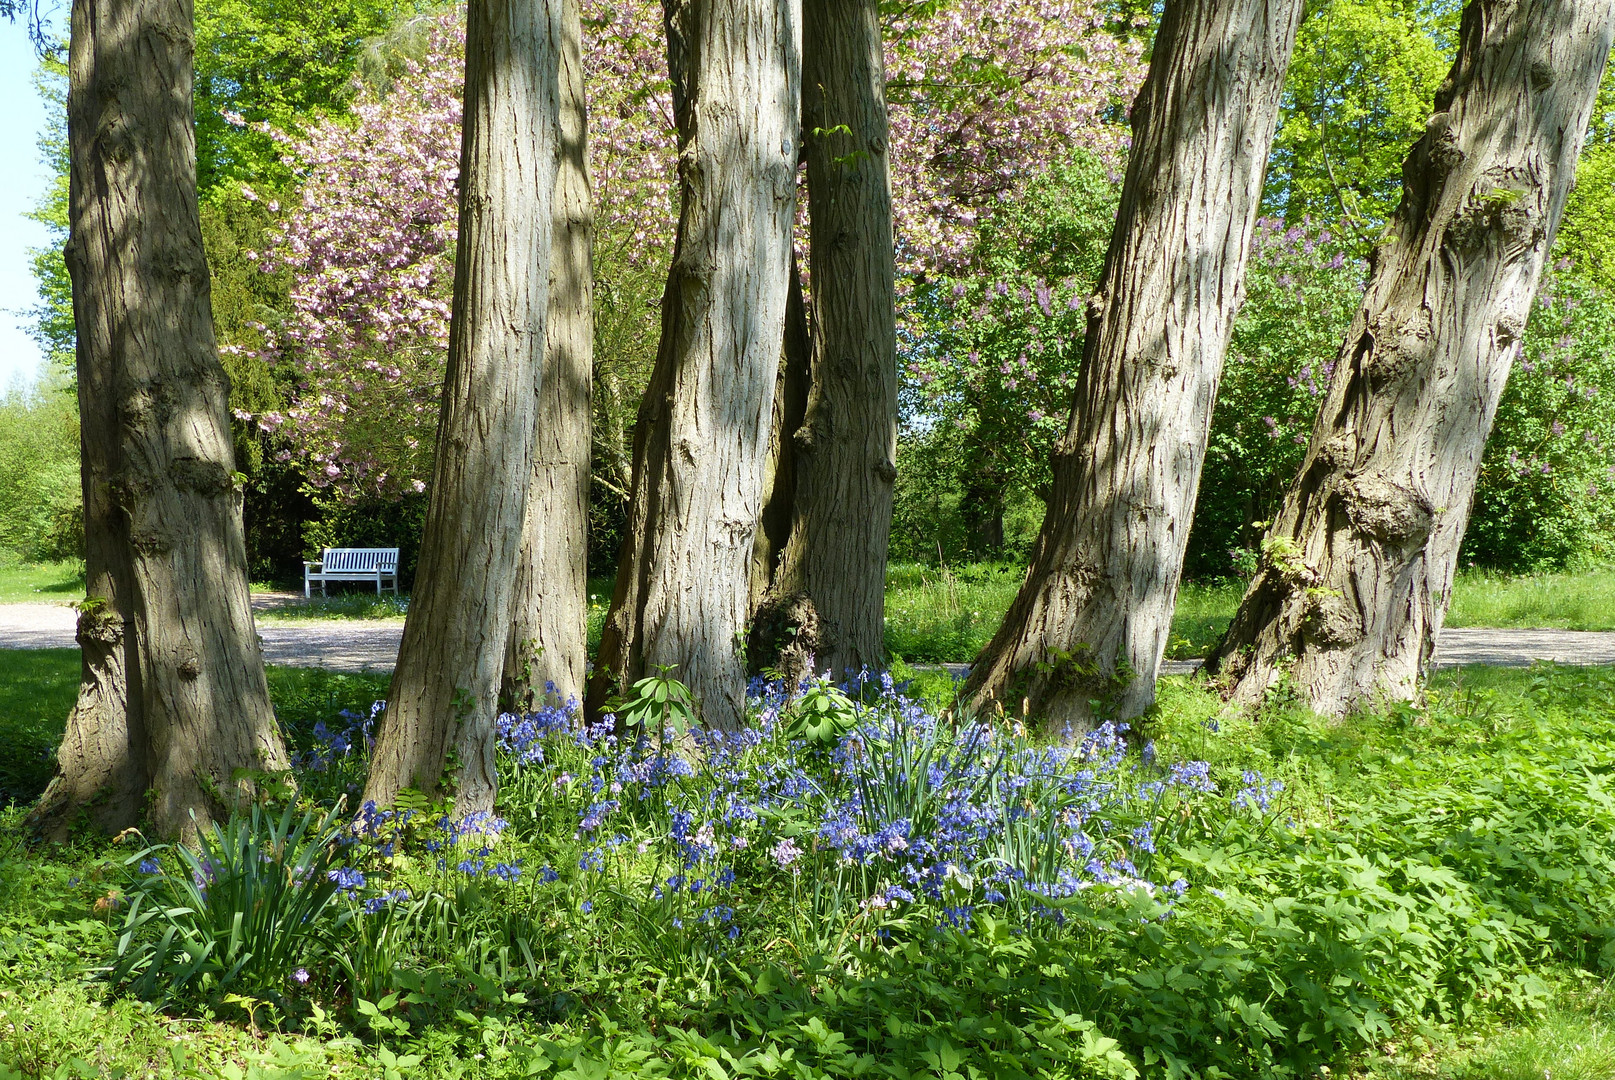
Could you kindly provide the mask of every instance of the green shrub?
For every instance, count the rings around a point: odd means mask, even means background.
[[[24,391],[10,390],[0,397],[0,549],[9,549],[29,561],[41,562],[83,557],[83,520],[78,457],[79,434],[76,402],[69,387],[58,381],[48,381]]]
[[[1503,394],[1482,464],[1481,475],[1462,555],[1465,562],[1514,571],[1543,571],[1615,556],[1615,299],[1562,262],[1545,276],[1531,314],[1522,351]]]

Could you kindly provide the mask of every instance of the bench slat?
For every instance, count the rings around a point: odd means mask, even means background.
[[[397,594],[397,576],[398,548],[327,548],[322,551],[319,571],[310,566],[305,566],[305,595],[309,595],[311,582],[319,581],[324,595],[324,582],[328,580],[349,581],[374,581],[379,595],[384,581],[390,579],[392,591]]]

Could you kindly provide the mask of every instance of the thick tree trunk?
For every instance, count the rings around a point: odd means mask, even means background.
[[[1090,301],[1085,353],[1067,433],[1054,457],[1052,497],[1026,580],[997,634],[975,663],[966,691],[978,706],[1027,698],[1032,712],[1058,724],[1089,725],[1098,712],[1123,718],[1139,715],[1153,702],[1157,671],[1165,647],[1223,360],[1239,300],[1263,175],[1302,5],[1298,0],[1168,0],[1148,73],[1132,112],[1133,139],[1117,222],[1098,291]]]
[[[895,351],[894,269],[884,64],[878,7],[874,0],[805,0],[803,122],[806,138],[811,248],[811,381],[805,418],[793,438],[795,489],[790,537],[756,625],[780,644],[778,666],[793,680],[815,668],[838,677],[883,664],[885,572],[895,478],[897,383]]]
[[[471,0],[468,16],[457,260],[448,359],[431,494],[413,598],[365,793],[366,798],[387,805],[404,786],[436,792],[452,745],[459,767],[454,781],[457,814],[491,809],[496,785],[493,724],[512,623],[512,603],[533,466],[536,400],[545,348],[558,147],[560,0]]]
[[[586,664],[588,490],[590,477],[593,355],[593,218],[587,144],[587,115],[582,65],[580,16],[577,0],[562,0],[562,37],[560,53],[560,156],[554,198],[555,215],[544,364],[537,395],[535,448],[513,604],[512,627],[500,697],[506,707],[528,711],[543,701],[547,683],[563,701],[583,695]]]
[[[789,275],[784,338],[773,398],[769,442],[764,465],[763,500],[754,544],[749,595],[753,619],[766,598],[791,534],[797,485],[797,451],[794,439],[805,418],[811,379],[810,338],[798,264],[793,251]],[[757,624],[753,621],[752,638],[748,648],[749,663],[773,663],[775,651],[767,639],[759,641]]]
[[[53,780],[33,815],[35,826],[57,837],[82,815],[106,829],[133,825],[144,812],[164,835],[186,835],[254,793],[261,774],[284,772],[289,765],[274,722],[248,598],[241,510],[227,412],[228,381],[218,360],[196,198],[192,96],[193,7],[185,0],[77,0],[72,11],[69,96],[70,230],[67,259],[73,281],[86,502],[88,595],[80,620],[84,675]]]
[[[680,154],[681,220],[663,303],[663,327],[657,361],[638,416],[629,518],[616,585],[589,699],[592,713],[655,665],[668,665],[694,692],[707,725],[732,729],[743,718],[749,576],[761,503],[777,368],[784,333],[799,134],[800,0],[739,0],[721,7],[710,0],[668,0],[666,12]]]
[[[1405,162],[1403,200],[1379,249],[1362,307],[1347,334],[1305,461],[1263,543],[1263,562],[1228,632],[1207,664],[1232,679],[1238,700],[1255,703],[1286,672],[1314,710],[1336,714],[1383,698],[1411,698],[1444,617],[1484,447],[1564,206],[1615,27],[1615,3],[1606,0],[1472,0],[1463,14],[1458,60],[1436,96],[1435,113]]]

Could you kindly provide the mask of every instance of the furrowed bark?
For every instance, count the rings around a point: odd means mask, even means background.
[[[83,669],[79,699],[70,718],[55,776],[32,818],[43,835],[59,837],[82,818],[106,830],[134,825],[144,814],[161,835],[186,836],[255,794],[265,774],[284,773],[289,765],[275,725],[248,599],[241,508],[226,408],[229,383],[218,360],[197,207],[192,99],[193,11],[187,0],[78,0],[73,4],[69,68],[70,238],[65,257],[73,280],[87,532],[87,600],[80,617]]]
[[[761,502],[776,377],[784,333],[799,134],[800,0],[738,0],[721,8],[710,0],[669,0],[665,8],[680,153],[681,219],[664,299],[661,343],[636,430],[631,502],[617,581],[589,697],[591,714],[657,665],[669,665],[693,691],[709,726],[732,729],[743,718],[749,575]]]
[[[1207,667],[1230,680],[1235,699],[1255,704],[1286,673],[1313,709],[1330,714],[1414,695],[1445,615],[1483,451],[1564,208],[1615,26],[1612,0],[1473,0],[1463,12],[1458,59],[1437,95],[1434,114],[1403,165],[1403,199],[1378,250],[1363,304],[1342,346],[1306,458],[1263,544],[1263,563]]]
[[[1267,158],[1302,5],[1296,0],[1168,0],[1149,71],[1132,111],[1133,140],[1117,221],[1098,291],[1090,301],[1086,345],[1067,432],[1054,456],[1051,499],[1025,582],[1000,629],[975,663],[965,691],[977,707],[1021,705],[1059,725],[1090,726],[1097,712],[1120,718],[1137,716],[1153,702],[1157,672],[1166,642],[1222,364],[1237,307]]]
[[[534,458],[535,407],[545,349],[558,147],[560,0],[472,0],[468,13],[458,246],[448,359],[432,486],[414,594],[364,797],[389,804],[404,786],[437,793],[452,747],[457,763],[454,788],[456,814],[491,810],[496,787],[493,724],[512,623],[512,604]]]
[[[580,16],[576,0],[563,0],[560,60],[560,156],[554,198],[555,215],[544,364],[537,395],[535,448],[513,604],[513,618],[500,698],[504,707],[527,711],[542,704],[548,684],[561,701],[583,697],[586,662],[588,492],[590,479],[593,355],[593,214],[587,151],[587,116],[582,65]]]
[[[888,131],[883,50],[877,4],[870,0],[804,0],[803,124],[806,136],[811,248],[811,381],[805,418],[792,441],[795,487],[790,537],[771,587],[757,615],[753,641],[770,641],[780,669],[791,683],[817,669],[839,678],[883,664],[885,571],[895,478],[897,388],[891,202],[887,165]]]
[[[57,754],[55,775],[28,818],[32,829],[53,840],[64,839],[76,817],[109,834],[137,824],[142,796],[149,783],[139,679],[140,654],[129,628],[133,589],[128,531],[112,495],[110,479],[115,474],[117,401],[110,364],[79,363],[78,384],[82,432],[81,471],[85,504],[86,598],[79,615],[77,636],[81,650],[81,684]]]
[[[797,456],[794,439],[805,418],[811,377],[809,332],[798,264],[793,251],[789,274],[784,339],[773,398],[769,441],[764,468],[764,495],[754,544],[750,588],[753,636],[748,644],[748,664],[754,671],[759,661],[772,664],[776,650],[759,639],[755,615],[765,600],[791,534],[797,485]]]

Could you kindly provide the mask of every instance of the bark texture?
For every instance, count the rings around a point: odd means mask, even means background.
[[[764,495],[753,551],[750,593],[753,618],[765,600],[792,531],[798,459],[793,439],[805,419],[811,377],[810,338],[799,268],[793,251],[789,275],[784,338],[773,398],[769,442],[764,465]],[[747,661],[754,670],[759,662],[771,664],[777,651],[771,647],[772,639],[758,638],[758,625],[754,620]]]
[[[431,493],[413,599],[364,797],[385,806],[406,786],[436,792],[452,747],[457,763],[454,794],[459,815],[491,809],[496,785],[493,725],[512,624],[512,605],[533,468],[536,402],[545,350],[558,145],[560,0],[472,0],[468,12],[458,247],[448,358]]]
[[[1434,114],[1403,166],[1403,199],[1376,257],[1365,299],[1342,346],[1306,459],[1263,543],[1264,562],[1207,666],[1231,679],[1236,698],[1253,704],[1285,673],[1317,712],[1338,713],[1384,698],[1411,698],[1441,627],[1485,445],[1564,206],[1615,27],[1615,3],[1605,0],[1473,0],[1463,12],[1458,59],[1437,95]]]
[[[1095,700],[1109,716],[1135,717],[1153,702],[1157,671],[1165,647],[1222,364],[1238,304],[1263,175],[1302,5],[1297,0],[1168,0],[1149,70],[1132,111],[1133,141],[1116,225],[1097,293],[1090,299],[1087,338],[1068,429],[1054,456],[1051,499],[1025,582],[1000,629],[978,659],[965,690],[978,707],[1026,701],[1032,714],[1079,727],[1092,724]]]
[[[639,414],[626,536],[588,705],[594,713],[654,665],[669,665],[694,692],[707,725],[729,729],[742,720],[750,571],[761,504],[777,371],[784,334],[799,135],[800,0],[669,0],[665,6],[679,148],[681,217],[663,305],[662,334],[656,363]]]
[[[185,836],[253,794],[264,773],[284,773],[289,765],[275,725],[248,599],[241,508],[227,414],[228,381],[218,360],[197,205],[192,100],[193,10],[187,0],[76,0],[72,8],[69,69],[70,235],[65,257],[73,280],[87,534],[87,597],[78,624],[84,664],[79,698],[67,724],[57,772],[31,819],[41,833],[58,837],[83,816],[105,830],[132,826],[145,813],[158,833]]]
[[[768,594],[757,615],[755,637],[774,641],[779,669],[792,681],[816,669],[837,677],[882,665],[885,573],[895,479],[897,384],[895,349],[894,266],[884,64],[878,7],[874,0],[804,0],[803,111],[808,179],[811,254],[810,384],[805,417],[792,440],[795,485],[790,536]]]
[[[593,217],[587,142],[587,115],[582,65],[580,16],[577,0],[562,0],[559,89],[560,153],[554,198],[554,225],[544,363],[538,388],[534,454],[513,603],[512,629],[500,698],[505,707],[527,711],[539,706],[550,683],[561,700],[583,697],[586,663],[588,493],[590,480],[593,354]]]

